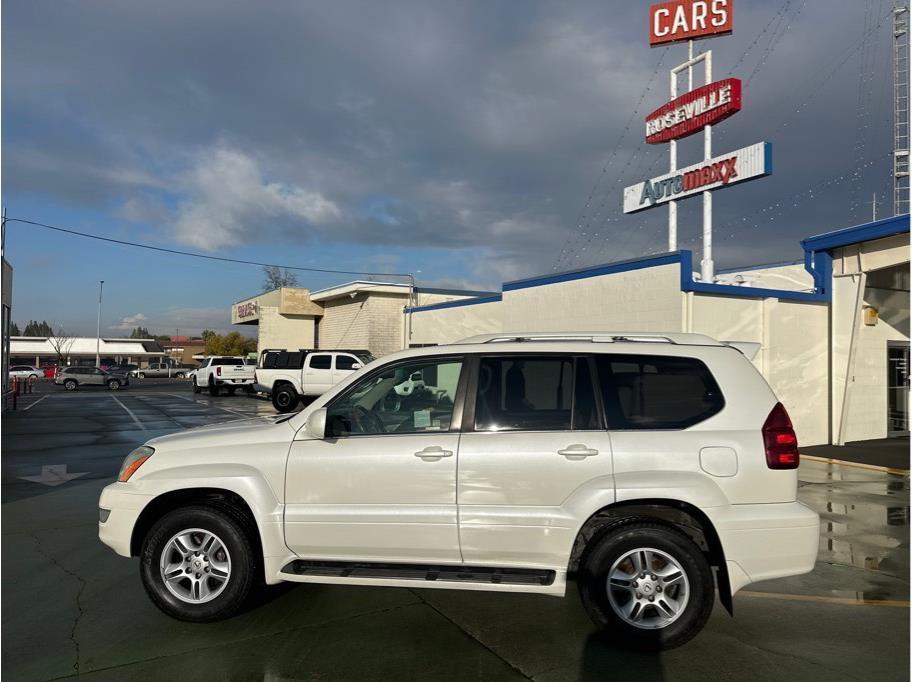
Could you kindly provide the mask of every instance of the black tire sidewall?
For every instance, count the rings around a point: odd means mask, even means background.
[[[168,615],[180,620],[194,622],[206,622],[224,619],[233,615],[243,607],[256,584],[260,563],[250,540],[243,527],[230,513],[207,507],[189,507],[170,512],[157,522],[150,530],[144,539],[140,555],[140,571],[144,588],[157,607]],[[224,542],[231,559],[231,573],[228,584],[223,592],[213,600],[202,604],[187,604],[171,594],[165,586],[159,568],[160,556],[168,541],[178,532],[192,528],[199,528],[213,532]]]
[[[211,396],[219,396],[220,389],[214,382],[210,380],[208,386],[208,390]]]
[[[690,640],[703,628],[711,613],[715,597],[714,581],[712,571],[703,553],[692,540],[673,529],[656,524],[636,523],[605,531],[590,543],[581,560],[578,582],[581,598],[588,614],[597,626],[610,631],[631,643],[647,648],[674,648]],[[640,629],[626,623],[616,614],[609,603],[606,585],[608,572],[616,559],[630,550],[649,547],[668,553],[683,567],[689,583],[690,595],[684,612],[676,621],[664,628],[652,630]]]
[[[116,380],[113,380],[109,381],[107,386],[109,390],[115,390],[113,391],[119,390],[119,389],[121,385],[119,381],[115,379]]]
[[[272,404],[276,410],[282,413],[287,413],[293,411],[297,401],[297,396],[294,390],[285,384],[274,391],[272,397]],[[283,406],[278,401],[280,395],[288,395],[288,404]]]
[[[76,381],[72,380],[69,380],[64,382],[64,386],[65,390],[69,391],[73,391],[76,390],[77,386],[78,385]]]

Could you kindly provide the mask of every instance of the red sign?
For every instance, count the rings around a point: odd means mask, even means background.
[[[702,130],[704,126],[718,123],[741,109],[741,80],[734,78],[729,78],[699,87],[665,104],[646,117],[646,143],[657,144],[689,136]]]
[[[733,27],[732,12],[733,0],[670,0],[672,1],[651,5],[650,10],[650,45],[654,46],[662,44],[717,35],[731,32]]]

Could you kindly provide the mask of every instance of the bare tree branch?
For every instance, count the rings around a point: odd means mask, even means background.
[[[57,355],[57,363],[60,367],[63,363],[63,358],[68,357],[70,351],[75,341],[75,335],[66,332],[62,326],[58,325],[54,325],[53,332],[48,338],[49,342]]]

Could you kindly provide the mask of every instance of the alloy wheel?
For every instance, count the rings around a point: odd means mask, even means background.
[[[619,618],[631,626],[642,629],[658,629],[666,627],[677,620],[683,613],[687,606],[690,594],[688,577],[680,563],[670,554],[654,548],[638,548],[627,552],[616,560],[609,571],[606,586],[610,605]]]
[[[198,528],[193,528],[180,531],[167,542],[160,557],[160,574],[166,589],[177,599],[190,604],[200,604],[208,602],[219,596],[228,584],[231,572],[231,560],[227,548],[220,538],[210,531]]]

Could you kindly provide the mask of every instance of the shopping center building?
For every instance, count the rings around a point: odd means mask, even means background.
[[[718,272],[714,283],[700,281],[694,270],[692,252],[684,250],[503,283],[502,293],[410,307],[403,317],[411,319],[410,345],[448,343],[474,334],[546,331],[673,331],[702,333],[723,340],[760,343],[754,363],[789,410],[803,446],[908,435],[908,385],[910,301],[909,214],[805,238],[800,259],[791,262]]]

